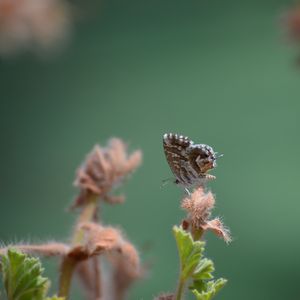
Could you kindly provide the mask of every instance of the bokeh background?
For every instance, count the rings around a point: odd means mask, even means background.
[[[171,175],[162,150],[162,133],[177,132],[190,136],[194,141],[211,145],[219,152],[224,153],[213,173],[218,179],[209,185],[218,198],[214,215],[220,215],[231,230],[234,240],[229,246],[211,234],[207,235],[207,256],[215,261],[216,275],[228,278],[229,282],[216,299],[273,299],[299,299],[300,260],[299,219],[300,206],[299,191],[300,144],[299,135],[300,93],[300,72],[295,65],[295,49],[289,46],[282,33],[280,16],[293,2],[280,0],[250,1],[191,0],[185,1],[103,0],[96,5],[91,2],[81,21],[76,24],[70,42],[61,52],[45,59],[28,52],[0,60],[1,109],[0,114],[1,149],[0,190],[1,203],[0,216],[0,239],[4,242],[26,241],[65,240],[70,233],[76,214],[67,213],[67,209],[77,191],[72,186],[75,170],[95,143],[105,144],[110,136],[120,136],[129,143],[130,149],[141,148],[144,153],[144,163],[122,189],[128,195],[124,205],[103,208],[102,217],[105,223],[122,227],[130,240],[137,245],[145,262],[151,265],[148,275],[131,290],[130,299],[151,299],[161,291],[172,291],[176,285],[178,266],[177,252],[171,229],[174,224],[178,224],[184,215],[179,206],[183,193],[179,188],[171,184],[161,190],[161,182]],[[45,262],[55,290],[57,281],[55,260]],[[81,294],[76,292],[72,299],[81,299]]]

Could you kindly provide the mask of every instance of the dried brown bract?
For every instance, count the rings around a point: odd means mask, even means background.
[[[195,189],[193,193],[188,197],[187,197],[182,200],[181,207],[188,212],[188,217],[186,222],[190,223],[193,229],[205,231],[208,230],[212,231],[227,242],[231,241],[229,230],[225,228],[222,222],[217,218],[210,220],[211,212],[214,207],[215,201],[213,194],[210,192],[205,192],[204,187],[200,187]]]
[[[99,263],[96,257],[95,258],[91,260],[83,261],[77,266],[77,274],[80,281],[84,289],[86,295],[86,299],[91,300],[100,299],[99,295],[101,295],[101,278],[95,278],[95,268],[100,268]]]
[[[125,299],[129,288],[131,287],[134,282],[142,277],[142,270],[139,263],[137,253],[135,249],[132,245],[127,242],[123,244],[121,255],[111,255],[110,260],[114,268],[112,286],[112,293],[114,293],[114,299],[119,300]],[[132,262],[129,265],[128,262]]]
[[[80,206],[85,203],[88,198],[92,195],[95,195],[110,203],[120,203],[124,201],[124,196],[114,196],[110,194],[111,190],[123,182],[124,178],[130,174],[140,165],[142,158],[142,153],[138,150],[129,155],[127,153],[127,148],[125,144],[121,139],[114,138],[109,141],[107,148],[96,145],[92,151],[87,157],[81,168],[79,168],[75,182],[75,185],[79,187],[81,191],[79,196],[76,200],[74,206]]]
[[[139,273],[140,269],[140,262],[138,254],[136,250],[132,244],[125,240],[120,231],[112,227],[104,227],[95,223],[89,222],[81,225],[81,227],[86,233],[86,248],[89,255],[96,255],[102,252],[111,256],[115,255],[120,257],[125,263],[126,267],[134,272]]]
[[[124,238],[119,230],[111,227],[105,227],[92,223],[85,223],[80,226],[86,233],[86,249],[89,255],[97,255],[101,253],[105,254],[112,264],[114,269],[113,273],[112,288],[111,294],[112,292],[116,300],[124,299],[128,289],[136,280],[140,278],[142,274],[142,270],[138,253],[134,246]],[[86,265],[80,269],[81,277],[89,276],[90,273]]]

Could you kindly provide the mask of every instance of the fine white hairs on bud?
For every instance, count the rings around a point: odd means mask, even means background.
[[[192,194],[182,200],[181,207],[188,212],[188,216],[187,220],[195,230],[200,230],[204,231],[210,230],[220,237],[223,238],[226,243],[230,242],[231,238],[229,230],[223,225],[222,221],[218,218],[210,219],[212,210],[215,204],[215,200],[214,195],[210,191],[205,193],[204,187],[201,186],[194,190]]]

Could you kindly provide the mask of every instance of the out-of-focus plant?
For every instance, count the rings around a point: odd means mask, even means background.
[[[126,146],[122,140],[113,137],[107,147],[96,146],[79,169],[74,184],[80,188],[79,196],[74,201],[73,208],[80,212],[69,244],[65,243],[51,242],[38,245],[11,245],[0,250],[2,257],[2,273],[8,300],[41,300],[45,298],[45,291],[49,281],[41,276],[42,271],[38,259],[28,257],[24,254],[34,254],[44,256],[59,256],[61,259],[58,296],[68,300],[73,276],[76,272],[85,291],[87,299],[107,299],[108,295],[114,299],[120,300],[125,298],[128,289],[134,281],[141,277],[142,270],[138,253],[134,246],[125,238],[121,231],[115,228],[101,225],[98,214],[98,209],[102,201],[112,204],[122,203],[125,196],[116,196],[112,194],[115,187],[121,184],[127,176],[133,172],[140,164],[142,156],[141,151],[136,151],[130,155],[127,154]],[[105,294],[101,277],[101,268],[98,256],[105,256],[111,264],[113,271],[109,285],[105,290],[107,294]],[[27,293],[26,287],[37,297],[22,298],[23,293]],[[21,252],[16,252],[10,248],[16,249]]]
[[[38,53],[57,49],[66,39],[69,34],[72,20],[72,11],[69,3],[65,0],[0,0],[0,55],[5,56],[10,56],[24,50],[29,50]]]
[[[43,270],[40,263],[39,259],[35,258],[30,258],[26,255],[20,252],[13,249],[9,249],[6,255],[2,255],[1,267],[1,271],[3,276],[3,280],[6,291],[7,299],[10,300],[62,300],[65,298],[60,298],[55,296],[50,298],[46,297],[46,295],[50,282],[46,277],[42,277]]]
[[[284,13],[282,17],[282,22],[285,34],[287,41],[293,45],[298,53],[296,58],[296,62],[298,66],[300,63],[300,2],[296,0],[296,3],[287,10]]]
[[[285,12],[285,15],[283,16],[283,20],[287,30],[287,33],[289,40],[295,43],[300,44],[300,3],[298,3]]]
[[[15,244],[0,249],[1,269],[7,300],[69,300],[72,280],[75,273],[79,278],[87,299],[92,300],[108,299],[119,300],[125,299],[130,286],[143,275],[143,270],[138,253],[134,245],[128,241],[120,230],[110,226],[104,226],[99,218],[98,210],[101,203],[117,204],[125,202],[124,196],[114,194],[115,189],[141,164],[142,154],[139,150],[128,155],[126,146],[122,140],[114,138],[109,141],[107,148],[96,145],[77,172],[75,184],[79,189],[79,193],[72,206],[79,214],[69,243],[49,242],[42,244]],[[201,240],[205,232],[210,230],[226,241],[230,241],[229,232],[218,218],[211,219],[211,212],[215,202],[214,196],[202,185],[196,187],[191,194],[183,198],[181,206],[187,212],[187,216],[180,226],[174,226],[173,231],[177,245],[180,261],[180,268],[178,284],[176,291],[172,293],[160,295],[154,299],[169,300],[182,300],[187,286],[198,300],[210,300],[225,285],[226,280],[222,278],[214,280],[213,276],[214,266],[213,261],[204,257],[205,242]],[[58,293],[58,297],[47,298],[47,293],[50,281],[42,275],[43,271],[39,259],[30,257],[32,254],[47,257],[57,256],[61,258]],[[100,256],[105,257],[112,267],[110,280],[104,282],[102,277],[103,267],[99,260]]]

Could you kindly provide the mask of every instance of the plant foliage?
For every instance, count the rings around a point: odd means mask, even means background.
[[[51,298],[46,298],[46,295],[50,282],[47,278],[42,276],[44,269],[42,268],[40,260],[38,258],[30,257],[27,255],[14,249],[9,249],[6,255],[1,255],[1,267],[3,282],[5,288],[6,294],[8,300],[63,300],[63,298],[59,298],[55,297]]]
[[[190,287],[197,300],[208,300],[212,299],[215,294],[226,284],[227,280],[222,278],[215,280],[212,274],[214,270],[214,266],[213,261],[203,257],[203,253],[205,248],[205,242],[201,241],[194,241],[190,233],[186,232],[180,227],[174,226],[173,230],[175,237],[179,254],[180,260],[180,280],[184,282],[191,278],[192,282]]]

